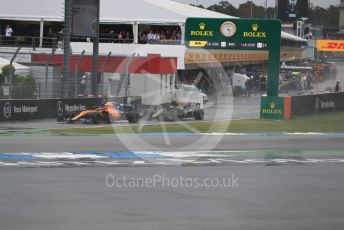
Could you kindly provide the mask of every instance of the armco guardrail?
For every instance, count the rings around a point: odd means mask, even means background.
[[[321,94],[301,96],[293,96],[292,99],[292,116],[321,113],[335,111],[340,111],[344,110],[344,92],[340,93],[335,93]]]

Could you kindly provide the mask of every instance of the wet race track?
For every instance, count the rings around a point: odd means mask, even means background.
[[[342,229],[344,222],[342,216],[344,209],[344,191],[343,178],[344,156],[344,133],[268,133],[206,134],[172,133],[168,135],[161,134],[122,134],[69,136],[53,135],[38,130],[27,133],[18,130],[76,127],[84,127],[84,124],[71,124],[58,123],[54,120],[1,123],[0,149],[0,229],[10,230],[29,229],[35,230],[56,229],[91,229],[174,229],[263,229]],[[258,118],[260,98],[259,95],[234,99],[233,119]],[[219,110],[217,118],[213,105],[209,103],[206,120],[221,119],[228,119],[231,115]],[[125,121],[117,125],[127,125]],[[320,89],[326,86],[316,86]]]
[[[248,166],[188,167],[143,167],[49,168],[0,168],[1,187],[0,192],[0,223],[1,229],[11,230],[24,229],[32,230],[61,229],[89,230],[94,229],[210,229],[226,229],[230,226],[236,229],[329,229],[341,229],[344,224],[342,216],[343,211],[343,164],[333,165]]]

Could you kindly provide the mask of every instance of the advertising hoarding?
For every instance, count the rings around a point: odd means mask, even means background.
[[[268,58],[268,73],[267,96],[278,96],[278,82],[279,76],[280,54],[281,32],[281,22],[277,20],[249,19],[227,18],[187,18],[185,26],[185,44],[187,48],[192,49],[234,50],[265,51],[269,51]],[[245,58],[245,54],[240,54],[235,58]]]
[[[100,4],[99,0],[72,0],[72,35],[76,36],[95,37],[96,37],[98,32],[99,14],[99,4]]]
[[[316,42],[316,46],[318,51],[333,52],[344,52],[344,40],[317,40]]]
[[[281,26],[278,20],[245,19],[235,19],[231,18],[227,19],[201,18],[188,18],[186,22],[186,31],[185,35],[186,45],[189,48],[219,49],[230,50],[268,50],[272,49],[271,45],[276,41],[279,47]]]
[[[279,19],[285,22],[293,22],[299,18],[304,17],[308,17],[309,0],[278,0],[278,19]]]

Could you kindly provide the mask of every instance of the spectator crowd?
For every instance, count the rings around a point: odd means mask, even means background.
[[[144,30],[140,32],[139,31],[139,35],[138,40],[140,44],[157,44],[157,43],[161,44],[171,42],[178,43],[182,40],[182,36],[180,28],[176,28],[178,29],[156,29]],[[123,30],[119,31],[109,30],[111,31],[102,31],[100,34],[100,40],[104,42],[115,43],[133,43],[134,39],[133,33],[128,31]]]
[[[181,32],[179,28],[175,30],[167,30],[163,31],[155,30],[156,31],[150,30],[149,32],[145,31],[141,32],[139,35],[139,43],[145,44],[146,43],[150,44],[153,43],[158,43],[155,41],[176,41],[180,42],[182,38],[181,37]]]

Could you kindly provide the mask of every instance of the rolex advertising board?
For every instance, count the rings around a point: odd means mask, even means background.
[[[185,44],[188,49],[236,50],[264,51],[268,51],[268,71],[267,94],[269,96],[278,97],[278,91],[279,70],[280,60],[281,23],[279,20],[253,19],[223,18],[187,18],[185,28]]]
[[[235,19],[231,18],[227,19],[201,18],[188,18],[186,22],[185,43],[188,48],[224,49],[251,50],[268,50],[277,44],[279,46],[279,42],[281,26],[280,21],[276,20],[246,19]]]
[[[282,97],[263,97],[262,96],[261,101],[260,118],[265,119],[284,119],[284,98]]]

